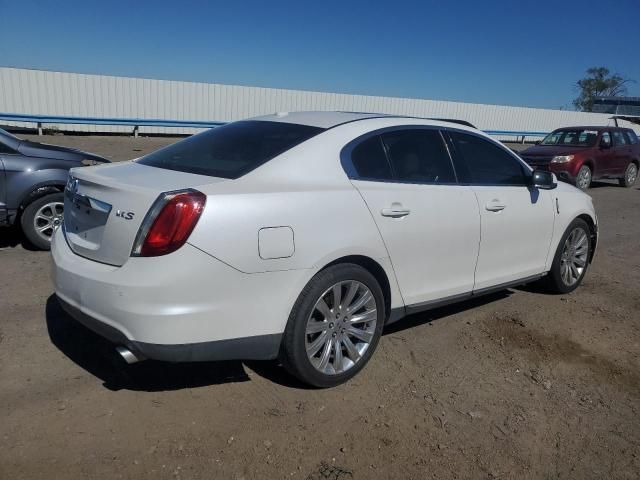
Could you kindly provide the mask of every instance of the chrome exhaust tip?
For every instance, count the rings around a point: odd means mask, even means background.
[[[124,346],[121,345],[116,347],[116,350],[119,355],[125,360],[127,364],[133,364],[139,362],[141,359],[137,357],[134,353]]]

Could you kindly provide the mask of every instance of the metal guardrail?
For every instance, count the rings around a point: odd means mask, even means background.
[[[540,132],[518,131],[494,130],[484,130],[484,134],[485,133],[492,136],[507,137],[511,136],[516,137],[517,141],[524,144],[526,137],[546,137],[549,132]]]
[[[227,122],[213,121],[198,121],[155,119],[134,119],[91,117],[57,116],[45,115],[34,115],[20,114],[0,113],[0,120],[30,123],[37,124],[38,135],[42,135],[42,125],[47,123],[60,124],[78,124],[99,125],[134,126],[133,135],[137,137],[140,126],[178,127],[201,128],[211,128],[225,124]],[[485,133],[492,136],[512,136],[522,140],[523,144],[526,137],[545,137],[548,132],[517,131],[501,130],[484,130]]]
[[[133,135],[137,137],[140,126],[179,127],[202,128],[211,128],[225,124],[227,122],[207,121],[193,121],[177,120],[155,119],[134,119],[91,117],[55,116],[0,113],[0,120],[30,123],[37,123],[38,134],[42,136],[42,125],[47,123],[60,124],[77,124],[100,125],[129,126],[134,126]]]

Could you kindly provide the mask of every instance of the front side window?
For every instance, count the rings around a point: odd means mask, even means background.
[[[395,176],[399,182],[441,184],[447,184],[456,183],[456,178],[450,158],[439,131],[426,129],[409,129],[389,132],[382,135]]]
[[[479,185],[526,185],[528,176],[525,172],[525,168],[511,155],[503,149],[489,141],[474,135],[457,132],[450,132],[451,137],[457,153],[461,158],[466,168],[460,169],[467,178],[462,181]]]
[[[603,132],[602,134],[601,141],[601,145],[606,146],[611,146],[611,136],[609,132]]]
[[[632,130],[627,130],[626,132],[629,143],[630,144],[636,144],[638,141],[637,137],[634,131]]]
[[[136,162],[146,165],[179,171],[231,179],[236,179],[299,144],[324,131],[322,128],[282,122],[254,121],[240,121],[221,126],[193,136],[145,156]]]
[[[616,146],[622,146],[627,144],[627,140],[625,136],[622,131],[613,131],[613,145]]]

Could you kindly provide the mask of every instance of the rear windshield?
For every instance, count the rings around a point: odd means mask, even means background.
[[[140,159],[138,163],[150,166],[185,172],[232,179],[238,178],[291,148],[324,131],[322,128],[281,122],[253,121],[240,121],[221,126],[193,136],[150,154]]]
[[[595,146],[599,131],[586,129],[573,129],[571,130],[558,130],[551,133],[540,143],[543,145],[568,146]]]

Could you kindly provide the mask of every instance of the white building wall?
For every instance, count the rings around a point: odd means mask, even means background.
[[[425,117],[457,118],[469,121],[482,130],[497,130],[547,132],[559,127],[574,125],[607,125],[613,122],[604,114],[417,99],[346,94],[148,79],[45,71],[0,67],[0,113],[65,116],[129,118],[226,122],[281,111],[318,110],[337,110],[388,113]],[[131,127],[100,125],[51,125],[63,130],[93,132],[131,132]],[[140,127],[141,133],[194,133],[196,128]],[[30,124],[2,122],[11,125],[34,126]]]

